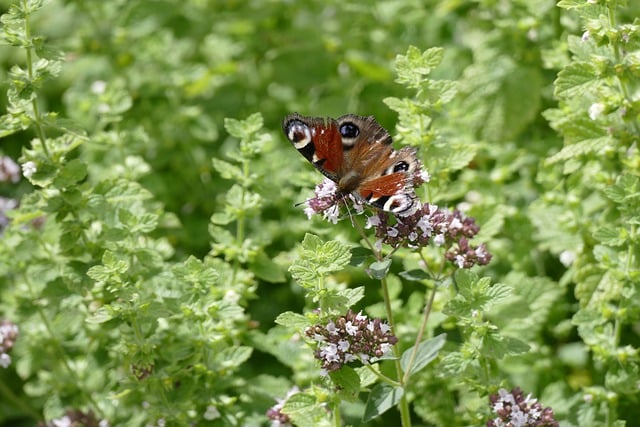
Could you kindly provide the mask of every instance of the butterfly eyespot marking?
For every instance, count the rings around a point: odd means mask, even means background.
[[[393,170],[394,174],[395,172],[408,171],[410,167],[410,166],[406,161],[400,161],[393,166]]]
[[[343,124],[342,124],[339,129],[340,133],[341,134],[343,138],[350,138],[348,139],[354,138],[358,136],[360,132],[360,129],[354,123],[348,122]]]
[[[285,126],[286,134],[288,138],[297,149],[301,149],[308,145],[312,140],[312,136],[311,131],[308,125],[299,120],[295,119],[288,122]]]

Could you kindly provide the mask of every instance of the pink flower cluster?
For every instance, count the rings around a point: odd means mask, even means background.
[[[470,245],[469,241],[479,232],[479,227],[471,217],[464,217],[461,212],[457,210],[451,211],[426,203],[412,215],[405,217],[392,217],[384,212],[380,212],[376,215],[368,218],[366,228],[374,228],[378,241],[378,245],[387,244],[395,248],[400,246],[417,247],[424,247],[432,242],[438,246],[446,247],[445,257],[460,268],[469,268],[474,265],[486,265],[492,258],[484,243],[477,246]]]
[[[8,354],[15,344],[18,336],[18,326],[10,321],[6,320],[2,320],[0,323],[0,367],[7,368],[11,363],[11,358]]]
[[[487,427],[522,427],[526,426],[539,427],[558,427],[559,423],[554,418],[553,412],[551,408],[543,408],[541,404],[534,398],[529,395],[525,396],[518,386],[509,392],[505,389],[501,389],[496,393],[490,396],[491,407],[494,413],[499,416],[487,422]]]
[[[369,319],[366,315],[355,313],[350,310],[347,314],[327,323],[326,325],[318,324],[308,328],[304,333],[319,344],[314,356],[322,362],[322,369],[326,372],[332,372],[338,370],[345,364],[358,360],[366,364],[370,363],[373,359],[382,357],[390,352],[397,339],[391,332],[390,326],[379,319]]]

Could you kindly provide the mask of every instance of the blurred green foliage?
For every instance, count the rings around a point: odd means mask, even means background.
[[[372,115],[394,135],[394,144],[415,145],[433,178],[419,196],[435,204],[464,208],[482,228],[479,240],[487,242],[494,259],[478,276],[464,277],[457,300],[453,287],[437,295],[428,334],[448,333],[443,356],[418,374],[407,393],[415,425],[486,425],[488,392],[519,386],[553,408],[563,426],[623,426],[638,420],[639,219],[640,53],[640,3],[609,0],[418,1],[160,0],[1,0],[0,93],[0,154],[36,168],[18,183],[0,182],[1,197],[20,201],[20,208],[2,212],[11,219],[0,241],[0,318],[12,320],[21,330],[9,368],[0,370],[0,426],[29,426],[61,417],[68,408],[87,410],[117,425],[265,425],[265,412],[293,386],[317,386],[317,367],[311,350],[274,319],[289,312],[289,324],[305,324],[291,313],[317,308],[287,270],[306,256],[300,245],[308,231],[343,248],[357,246],[359,239],[348,220],[336,225],[310,220],[293,204],[306,200],[320,177],[287,143],[279,128],[283,116],[294,111],[313,116]],[[398,274],[419,267],[417,258],[400,250],[389,274],[399,339],[414,339],[427,288]],[[381,314],[379,291],[353,251],[350,266],[326,276],[327,283],[350,291],[373,316]],[[348,424],[360,425],[366,398],[345,403],[341,413]],[[298,405],[315,405],[314,417],[326,416],[317,392],[299,396]],[[389,411],[366,425],[398,425],[398,412]]]

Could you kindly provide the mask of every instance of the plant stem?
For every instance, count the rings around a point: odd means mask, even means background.
[[[408,385],[409,377],[409,373],[411,372],[411,368],[414,362],[417,355],[418,347],[423,338],[429,316],[432,308],[433,302],[435,298],[437,288],[435,285],[426,305],[425,306],[423,314],[423,319],[418,333],[414,344],[412,352],[403,377],[402,382],[406,387]]]
[[[25,37],[28,42],[28,46],[26,49],[26,59],[27,71],[30,82],[34,82],[33,55],[33,46],[31,38],[30,23],[30,11],[28,3],[28,0],[22,0],[22,6],[25,13],[24,17],[25,33]],[[46,136],[42,124],[42,120],[37,102],[37,98],[33,97],[31,101],[33,112],[33,123],[38,139],[40,140],[43,151],[47,159],[52,159],[46,144]]]

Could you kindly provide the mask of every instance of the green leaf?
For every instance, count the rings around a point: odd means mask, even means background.
[[[597,76],[596,70],[592,63],[584,62],[573,62],[567,66],[558,73],[558,77],[554,83],[554,96],[563,99],[568,99],[577,96],[584,97],[585,94],[597,88],[602,83]]]
[[[256,254],[249,266],[250,270],[260,279],[270,283],[283,283],[286,279],[285,275],[280,265],[271,260],[262,250]]]
[[[392,263],[391,259],[387,259],[382,261],[377,261],[371,264],[368,270],[371,277],[381,280],[386,276]]]
[[[559,162],[568,160],[588,154],[601,152],[612,146],[616,142],[610,135],[600,137],[584,139],[576,143],[566,145],[557,153],[547,159],[545,163],[549,165]]]
[[[360,287],[345,289],[342,293],[346,299],[346,303],[345,303],[347,307],[351,307],[358,303],[358,302],[364,298],[365,294],[365,286],[360,286]]]
[[[363,264],[368,258],[372,256],[372,252],[370,249],[363,247],[356,247],[351,250],[352,256],[350,261],[350,265],[355,266],[359,266]]]
[[[254,113],[244,120],[239,120],[231,118],[225,118],[224,123],[225,128],[230,135],[243,140],[248,140],[251,136],[262,128],[263,124],[263,119],[261,113]]]
[[[590,2],[583,0],[561,0],[557,3],[557,7],[563,8],[566,9],[575,9],[579,8],[590,7]]]
[[[441,62],[443,57],[443,49],[439,47],[427,49],[424,53],[414,46],[410,46],[405,55],[400,55],[396,56],[395,65],[396,72],[398,76],[396,81],[409,87],[416,88],[420,87],[420,83],[424,80],[424,77],[430,74],[433,68],[438,66]]]
[[[302,243],[301,258],[295,261],[291,266],[289,270],[293,277],[302,285],[309,284],[321,277],[329,273],[340,270],[349,263],[351,255],[349,247],[337,241],[331,241],[324,243],[316,236],[307,233]]]
[[[302,259],[297,259],[299,260],[295,260],[288,270],[294,280],[295,280],[302,286],[306,288],[313,288],[314,283],[318,278],[322,277],[316,270],[314,265],[310,262]]]
[[[99,308],[91,316],[87,317],[85,321],[88,323],[95,324],[105,323],[113,318],[111,311],[106,307],[104,306]]]
[[[212,164],[214,169],[219,173],[222,178],[230,180],[238,181],[242,180],[243,176],[242,170],[238,167],[226,161],[216,158],[212,158]]]
[[[348,366],[344,366],[336,371],[329,373],[329,375],[333,382],[337,387],[341,398],[350,401],[357,401],[360,388],[360,378],[357,372],[352,368]]]
[[[331,424],[327,422],[327,414],[325,406],[317,401],[314,395],[307,393],[296,393],[288,397],[281,410],[281,412],[289,415],[292,420],[294,425],[301,426],[317,426],[321,427],[330,426]]]
[[[508,355],[512,355],[523,354],[530,350],[530,346],[526,343],[516,338],[499,335],[498,333],[489,333],[483,337],[482,354],[499,360]]]
[[[217,353],[216,354],[215,358],[218,363],[225,368],[237,368],[249,359],[253,351],[253,347],[243,346],[239,346],[235,347],[228,347]]]
[[[73,159],[64,165],[56,177],[53,182],[56,187],[63,188],[67,187],[76,183],[84,179],[87,175],[87,165],[79,159]]]
[[[408,366],[414,350],[415,346],[404,351],[400,360],[403,371],[406,372],[408,368],[410,368],[409,375],[412,375],[418,372],[425,367],[438,356],[439,351],[444,345],[446,341],[446,334],[444,333],[418,344],[416,354],[413,363],[410,367]]]
[[[424,280],[428,280],[432,277],[422,269],[412,269],[414,270],[404,271],[399,273],[400,276],[406,280],[411,281],[417,282],[421,282]]]
[[[594,239],[599,240],[602,244],[612,246],[620,246],[626,243],[629,237],[627,229],[621,228],[617,229],[612,227],[603,227],[603,228],[596,230],[593,234]]]
[[[306,316],[296,313],[288,311],[277,316],[274,322],[290,329],[299,330],[303,330],[311,325],[309,321]]]
[[[368,422],[382,414],[399,403],[404,393],[404,389],[400,387],[395,387],[385,384],[377,384],[371,391],[367,401],[363,418],[363,422]]]
[[[302,242],[302,247],[305,251],[309,251],[313,252],[317,250],[322,244],[323,243],[321,239],[317,236],[309,233],[306,233]]]

